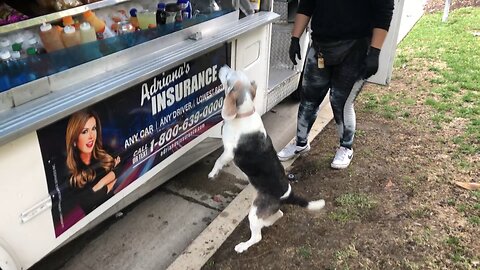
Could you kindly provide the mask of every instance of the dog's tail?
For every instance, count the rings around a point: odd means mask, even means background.
[[[287,204],[297,205],[312,211],[316,211],[322,209],[325,205],[325,201],[322,199],[313,201],[309,201],[302,197],[295,195],[293,191],[292,192],[290,186],[289,189],[290,193],[288,194],[286,198],[282,199],[282,203]]]

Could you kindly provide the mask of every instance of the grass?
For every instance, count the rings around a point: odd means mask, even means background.
[[[301,258],[305,259],[309,259],[312,255],[312,251],[310,247],[309,247],[302,246],[298,248],[297,253]]]
[[[452,11],[447,23],[441,23],[441,12],[424,16],[399,46],[395,63],[396,68],[406,68],[421,71],[426,69],[431,75],[426,80],[432,85],[427,88],[427,97],[423,103],[434,110],[430,118],[438,130],[445,129],[445,125],[459,118],[466,121],[464,135],[452,141],[458,145],[458,151],[463,154],[472,155],[480,152],[480,38],[474,36],[472,32],[478,29],[480,20],[480,8],[464,8]],[[400,116],[406,117],[405,110],[394,110],[390,101],[382,104],[382,100],[390,100],[389,96],[378,98],[371,94],[367,99],[368,108],[382,113],[384,117],[389,118]]]
[[[354,244],[350,244],[344,248],[335,252],[334,255],[335,264],[335,268],[339,267],[341,267],[337,269],[349,269],[348,261],[352,259],[357,259],[359,255],[359,253]]]
[[[358,220],[366,214],[375,207],[377,203],[367,195],[363,194],[352,193],[348,193],[340,196],[335,199],[335,203],[337,207],[329,214],[329,218],[330,218],[341,223],[346,223],[353,220]]]

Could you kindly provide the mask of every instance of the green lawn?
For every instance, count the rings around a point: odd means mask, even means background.
[[[432,120],[441,128],[442,123],[446,123],[459,118],[466,121],[466,129],[463,135],[451,139],[459,146],[461,154],[478,154],[480,150],[480,32],[480,8],[462,8],[452,11],[446,24],[441,22],[441,13],[429,14],[423,17],[405,39],[401,43],[398,49],[395,65],[397,68],[407,66],[411,69],[420,70],[426,67],[420,65],[427,65],[428,71],[433,72],[436,76],[429,81],[434,85],[431,89],[422,89],[428,91],[425,105],[433,107],[437,113],[432,116]]]

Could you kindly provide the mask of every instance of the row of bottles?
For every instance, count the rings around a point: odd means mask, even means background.
[[[79,45],[85,43],[96,41],[98,39],[104,39],[106,34],[113,36],[106,26],[104,21],[100,20],[93,11],[86,11],[83,15],[84,22],[80,23],[77,27],[71,16],[63,18],[63,28],[59,26],[54,26],[49,23],[44,23],[41,25],[39,34],[44,46],[46,52],[51,52],[62,49]]]
[[[192,10],[189,0],[178,0],[177,3],[166,4],[162,2],[158,3],[156,11],[151,11],[147,9],[143,9],[139,11],[135,8],[131,8],[128,13],[131,16],[127,17],[126,12],[119,12],[108,17],[111,25],[107,25],[107,21],[98,18],[94,12],[89,10],[82,14],[84,22],[77,24],[71,16],[63,17],[63,28],[59,26],[53,26],[48,23],[44,23],[40,28],[40,37],[44,45],[46,51],[50,52],[105,38],[120,34],[157,27],[159,25],[183,21],[183,19],[192,18]]]
[[[158,3],[154,9],[152,7],[144,8],[136,4],[121,4],[111,8],[93,11],[89,10],[75,17],[69,16],[65,17],[59,22],[50,23],[46,22],[33,29],[21,30],[7,36],[0,36],[0,93],[11,88],[61,71],[124,49],[148,40],[147,36],[154,37],[150,34],[139,35],[118,39],[108,39],[115,36],[156,27],[172,23],[176,23],[195,17],[189,0],[178,0],[174,3]],[[83,44],[79,49],[63,50]],[[94,42],[98,40],[104,40],[101,42]]]

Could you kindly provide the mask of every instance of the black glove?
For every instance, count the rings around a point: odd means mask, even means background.
[[[299,39],[298,37],[293,37],[292,35],[291,40],[291,41],[289,49],[289,55],[290,59],[294,65],[297,65],[296,56],[298,56],[298,59],[301,60],[300,48]]]
[[[364,75],[364,79],[366,79],[373,75],[377,73],[379,66],[379,59],[380,49],[372,47],[370,47],[364,63],[365,68]]]

